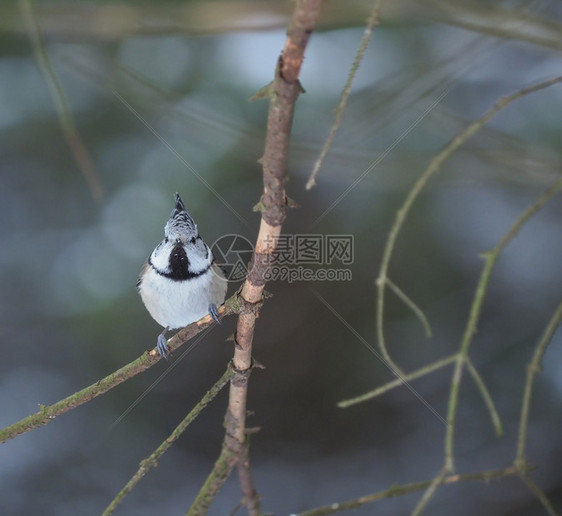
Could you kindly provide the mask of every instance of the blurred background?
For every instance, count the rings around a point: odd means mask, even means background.
[[[160,239],[178,190],[208,244],[229,233],[255,240],[260,217],[252,210],[263,189],[258,159],[262,156],[268,102],[247,100],[270,81],[283,44],[291,2],[182,2],[42,2],[33,9],[43,37],[42,58],[34,54],[38,34],[22,16],[21,3],[0,5],[0,317],[3,358],[0,364],[0,425],[5,426],[102,378],[154,346],[160,329],[144,308],[134,286],[141,266]],[[266,288],[274,294],[263,308],[254,340],[256,359],[267,367],[251,375],[248,425],[262,428],[252,438],[252,464],[264,511],[288,514],[433,477],[442,465],[444,425],[405,387],[349,409],[337,409],[337,402],[382,385],[395,377],[367,346],[375,347],[375,284],[385,240],[399,206],[433,155],[470,122],[484,113],[501,96],[561,73],[562,6],[550,1],[404,1],[383,2],[382,17],[360,67],[341,129],[313,190],[304,187],[328,130],[372,4],[365,1],[327,2],[306,54],[301,80],[306,92],[297,103],[286,193],[301,206],[288,213],[284,234],[354,235],[352,278],[346,281],[273,281]],[[408,372],[457,351],[483,262],[478,254],[493,247],[516,220],[562,173],[562,87],[558,85],[521,99],[497,116],[449,161],[418,199],[399,237],[389,277],[425,311],[434,333],[429,340],[411,311],[387,290],[386,335],[391,356]],[[157,447],[223,372],[232,354],[233,317],[213,329],[204,340],[89,403],[3,445],[0,450],[0,511],[3,515],[99,515],[150,452]],[[532,219],[502,253],[494,273],[470,354],[492,393],[506,433],[497,438],[484,405],[469,375],[463,378],[455,445],[458,473],[509,467],[514,459],[525,367],[562,294],[561,204],[559,195]],[[210,470],[222,444],[226,389],[204,412],[125,501],[115,514],[184,514]],[[528,459],[540,467],[532,476],[560,511],[562,504],[562,335],[558,332],[549,346],[535,387],[528,436]],[[484,483],[461,483],[440,488],[426,512],[435,515],[535,515],[545,511],[517,478]],[[60,112],[38,63],[46,56],[66,98],[71,116],[94,167],[85,177],[61,131]],[[439,414],[445,415],[452,369],[448,367],[411,383]],[[408,515],[422,494],[416,493],[364,507],[353,514]],[[214,502],[210,514],[228,515],[242,498],[234,475]]]

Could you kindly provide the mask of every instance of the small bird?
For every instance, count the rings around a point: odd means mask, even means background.
[[[157,349],[165,359],[169,352],[165,335],[167,331],[183,327],[209,314],[218,322],[218,308],[224,301],[227,288],[227,282],[223,272],[214,262],[212,251],[200,236],[196,225],[186,209],[180,195],[175,193],[175,206],[164,229],[165,237],[156,247],[141,270],[137,284],[142,301],[150,314],[164,329],[157,339]]]

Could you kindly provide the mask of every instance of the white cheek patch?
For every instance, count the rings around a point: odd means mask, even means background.
[[[189,271],[196,274],[209,268],[212,261],[212,255],[202,240],[198,239],[196,244],[188,244],[186,247],[186,251],[189,261]]]
[[[169,272],[169,259],[173,246],[171,243],[163,243],[156,247],[150,258],[152,266],[157,270],[165,273]]]

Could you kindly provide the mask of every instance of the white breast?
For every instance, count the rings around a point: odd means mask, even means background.
[[[162,326],[171,329],[180,328],[200,319],[208,313],[209,304],[215,304],[218,308],[224,301],[227,288],[227,282],[222,272],[216,265],[212,265],[211,269],[200,276],[185,281],[174,281],[159,274],[150,266],[143,276],[139,289],[142,300],[152,317]]]

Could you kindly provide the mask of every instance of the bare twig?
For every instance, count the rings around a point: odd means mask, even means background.
[[[416,506],[412,512],[412,516],[420,516],[427,505],[438,488],[444,481],[447,475],[451,473],[451,468],[446,462],[442,467],[438,474],[434,477]]]
[[[432,335],[431,327],[427,318],[421,308],[411,299],[395,284],[387,277],[387,284],[392,291],[407,305],[412,311],[421,323],[425,331],[426,337],[430,338]]]
[[[195,0],[190,2],[168,3],[155,5],[151,3],[137,2],[125,4],[114,2],[87,3],[77,2],[52,3],[38,2],[37,9],[45,23],[43,29],[47,37],[55,37],[60,40],[99,44],[120,42],[125,38],[137,36],[210,35],[243,31],[280,29],[286,25],[290,9],[290,2],[268,2],[220,0]],[[478,33],[511,40],[515,40],[557,50],[562,49],[562,40],[556,17],[538,16],[531,17],[521,8],[512,9],[501,3],[479,2],[430,2],[426,0],[422,9],[413,10],[411,4],[392,2],[396,7],[388,11],[384,17],[392,23],[400,23],[415,16],[416,20],[444,23],[461,27]],[[335,27],[361,27],[370,7],[363,2],[349,3],[349,8],[341,9],[341,2],[329,2],[317,27],[331,31]],[[23,32],[12,2],[0,2],[0,33],[14,33],[19,35]]]
[[[451,474],[454,470],[454,440],[456,425],[456,415],[463,370],[468,361],[468,354],[470,345],[474,336],[493,269],[500,254],[507,244],[512,240],[519,230],[528,220],[534,214],[562,189],[562,178],[543,193],[536,202],[521,215],[492,251],[482,254],[486,261],[479,280],[471,307],[470,312],[461,343],[451,382],[447,416],[447,423],[445,439],[445,453],[443,470]],[[518,98],[518,96],[512,95],[504,98]],[[527,88],[528,92],[537,90]],[[440,479],[441,473],[435,479]]]
[[[562,49],[559,21],[555,18],[550,18],[546,15],[537,15],[541,11],[545,11],[550,1],[535,1],[526,3],[514,8],[506,4],[479,2],[465,2],[459,3],[440,0],[432,0],[424,3],[424,15],[431,20],[463,28],[478,33],[508,40],[515,40],[558,50]]]
[[[188,512],[192,516],[206,513],[213,499],[241,455],[246,439],[246,407],[248,382],[252,366],[252,343],[255,325],[265,283],[265,273],[269,267],[286,214],[287,201],[285,187],[289,141],[295,105],[302,88],[298,79],[307,43],[317,21],[322,4],[322,0],[298,0],[295,6],[290,23],[284,48],[277,65],[274,80],[265,91],[270,100],[264,156],[261,161],[263,166],[264,191],[260,203],[261,223],[248,275],[239,295],[249,308],[241,312],[238,319],[233,360],[233,367],[236,373],[230,384],[229,401],[225,421],[226,433],[221,453],[214,467]]]
[[[525,472],[520,475],[522,480],[526,484],[546,510],[549,516],[559,516],[559,512],[555,509],[546,495],[536,484],[528,474],[529,473]]]
[[[21,11],[33,48],[36,61],[50,92],[55,106],[62,132],[67,144],[73,155],[93,197],[98,200],[102,200],[104,193],[100,179],[91,156],[76,127],[72,113],[63,89],[51,65],[41,33],[39,24],[30,0],[20,0]]]
[[[127,380],[151,367],[160,361],[161,357],[155,347],[150,351],[146,351],[137,359],[91,385],[49,406],[40,405],[40,411],[0,430],[0,443],[1,443],[34,429],[48,424],[58,416],[87,402],[106,392]],[[177,349],[208,327],[214,322],[208,315],[198,321],[191,324],[181,330],[168,340],[168,346],[171,351]],[[243,306],[240,302],[236,294],[226,301],[224,305],[219,308],[219,313],[221,317],[240,312]]]
[[[103,512],[103,516],[108,516],[114,512],[123,499],[138,483],[151,468],[156,467],[160,458],[168,449],[181,435],[191,423],[199,414],[216,396],[220,391],[228,382],[234,373],[230,366],[218,381],[214,385],[202,398],[197,405],[193,408],[168,437],[151,455],[141,462],[138,470]]]
[[[460,346],[458,359],[453,373],[447,418],[448,424],[445,442],[445,452],[446,462],[453,467],[453,454],[455,422],[462,371],[468,357],[469,348],[476,330],[483,303],[493,269],[501,252],[514,237],[523,225],[555,195],[562,190],[562,178],[545,191],[517,220],[494,248],[490,252],[481,254],[486,259],[476,290],[468,319]],[[518,98],[511,94],[510,98]]]
[[[414,184],[401,207],[397,212],[395,219],[387,239],[377,280],[378,289],[376,315],[377,335],[378,344],[381,352],[385,359],[399,372],[401,371],[391,358],[388,352],[384,335],[384,317],[385,289],[387,285],[389,265],[398,236],[413,204],[422,190],[428,182],[440,169],[444,162],[448,159],[493,117],[512,102],[526,95],[553,85],[562,82],[562,75],[554,78],[517,91],[500,99],[493,107],[480,118],[470,124],[447,144],[430,162],[428,166]]]
[[[430,480],[395,486],[380,492],[362,496],[348,501],[336,503],[299,513],[297,516],[324,516],[348,510],[357,509],[368,503],[372,503],[383,499],[390,498],[426,489],[434,482],[434,478]],[[474,473],[449,475],[443,478],[443,485],[453,484],[464,481],[482,481],[487,482],[494,479],[498,479],[509,476],[515,476],[519,474],[517,468],[513,467],[502,469],[485,471]],[[534,468],[530,466],[526,466],[526,471],[530,471]]]
[[[316,179],[327,154],[330,149],[346,108],[353,81],[372,35],[375,26],[379,23],[382,0],[374,0],[372,11],[368,19],[360,45],[358,49],[341,95],[339,104],[335,112],[335,118],[329,133],[320,154],[315,163],[312,171],[306,185],[308,191],[316,185]]]
[[[524,467],[526,463],[525,454],[527,431],[534,379],[536,374],[541,371],[541,361],[547,347],[562,320],[562,303],[560,303],[554,313],[545,330],[543,337],[538,343],[532,358],[527,366],[526,373],[526,379],[522,401],[516,457],[514,463],[516,467]]]
[[[385,360],[397,371],[400,376],[405,375],[389,355],[384,336],[384,320],[385,288],[388,283],[388,270],[393,251],[399,234],[417,197],[428,182],[440,169],[444,162],[448,159],[493,117],[512,102],[526,95],[562,82],[562,75],[516,91],[500,99],[494,106],[481,117],[470,124],[447,144],[430,162],[428,166],[411,188],[396,216],[387,239],[376,284],[378,288],[376,315],[376,326],[378,345]],[[459,393],[463,369],[467,362],[469,348],[476,330],[485,295],[487,290],[492,270],[500,253],[515,235],[522,225],[562,188],[562,179],[545,192],[516,222],[491,252],[484,255],[486,262],[479,281],[454,367],[448,406],[444,465],[420,501],[416,511],[421,512],[446,475],[454,473],[454,436]]]
[[[499,437],[503,435],[503,430],[502,423],[492,398],[488,390],[482,377],[471,361],[470,357],[467,357],[466,363],[467,369],[473,378],[474,381],[482,396],[488,410],[497,436]]]
[[[403,376],[385,384],[373,390],[351,399],[344,400],[338,403],[338,407],[342,408],[346,408],[353,405],[364,402],[380,395],[394,388],[404,385],[404,383],[426,375],[443,367],[455,361],[458,355],[456,354],[450,356],[418,369],[410,373],[403,374]]]

